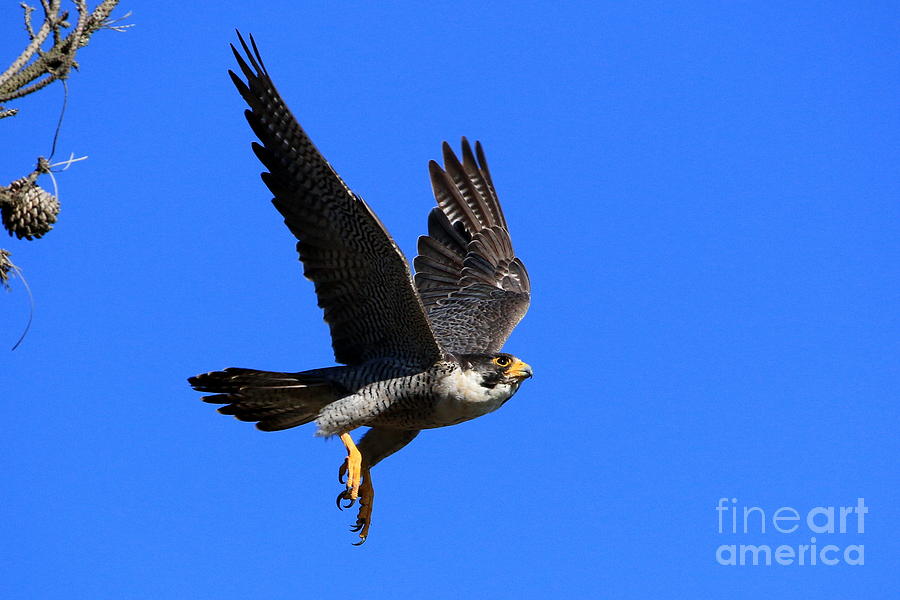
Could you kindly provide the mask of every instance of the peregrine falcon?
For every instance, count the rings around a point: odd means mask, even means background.
[[[504,404],[532,374],[531,366],[500,349],[529,306],[530,284],[526,269],[515,253],[481,146],[462,139],[462,161],[444,144],[442,168],[432,160],[428,168],[437,205],[428,215],[428,235],[419,237],[414,279],[406,259],[372,209],[348,187],[312,143],[274,87],[252,36],[249,45],[238,35],[244,56],[231,46],[245,80],[229,70],[235,86],[250,108],[244,114],[260,142],[251,146],[266,169],[261,178],[274,196],[272,201],[296,239],[305,277],[311,280],[331,335],[336,366],[291,373],[232,368],[188,378],[193,389],[210,394],[202,400],[223,405],[218,412],[254,423],[262,431],[283,430],[315,421],[319,436],[339,436],[348,452],[337,477],[345,487],[337,497],[338,508],[349,508],[358,500],[359,512],[353,529],[364,543],[370,529],[374,495],[370,468],[411,442],[421,430],[457,424],[490,413]],[[350,433],[361,426],[369,428],[357,445]]]

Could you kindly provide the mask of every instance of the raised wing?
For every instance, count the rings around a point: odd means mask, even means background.
[[[530,283],[524,264],[514,254],[506,222],[495,191],[481,145],[477,141],[474,156],[468,141],[462,138],[462,163],[445,142],[443,146],[444,170],[433,160],[429,165],[433,190],[438,205],[428,216],[428,235],[419,238],[418,255],[415,259],[415,282],[440,344],[451,354],[498,352],[527,309],[530,299]]]
[[[418,365],[430,365],[442,355],[414,286],[406,260],[382,224],[365,202],[350,190],[316,148],[287,107],[272,83],[251,35],[252,51],[238,33],[246,60],[231,46],[246,82],[233,72],[229,73],[238,90],[250,107],[245,116],[261,143],[253,143],[253,150],[269,172],[262,173],[262,179],[274,196],[273,203],[298,241],[297,248],[307,278],[314,282],[319,305],[330,328],[334,353],[338,362],[353,365],[377,358],[396,358]]]

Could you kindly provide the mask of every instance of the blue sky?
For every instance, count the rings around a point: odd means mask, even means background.
[[[54,231],[38,242],[2,241],[28,278],[35,296],[35,321],[22,346],[2,359],[2,536],[4,598],[296,598],[326,596],[540,598],[578,594],[583,597],[894,598],[900,559],[897,496],[898,289],[900,162],[900,7],[895,3],[522,3],[238,3],[215,10],[165,2],[122,4],[136,27],[125,33],[102,32],[79,55],[58,153],[90,156],[58,177],[63,212]],[[332,364],[329,339],[309,283],[301,277],[291,237],[261,184],[241,101],[226,75],[235,27],[255,35],[273,78],[302,124],[347,182],[371,204],[409,258],[433,203],[425,165],[440,156],[441,140],[482,139],[518,251],[531,273],[534,303],[506,347],[534,366],[536,374],[502,410],[467,424],[428,432],[375,469],[375,523],[365,547],[351,547],[353,515],[334,508],[341,444],[314,438],[311,426],[270,435],[216,413],[184,381],[189,375],[229,366],[295,371]],[[865,498],[865,532],[814,534],[804,522],[792,533],[717,530],[719,498],[767,511],[853,506]],[[17,104],[22,114],[0,125],[0,181],[19,178],[49,147],[62,93],[56,86]],[[716,562],[720,545],[807,545],[865,546],[865,565],[724,566]],[[27,320],[28,299],[16,281],[2,300],[1,347],[12,347]],[[0,9],[0,55],[9,63],[24,45],[19,8],[12,1]]]

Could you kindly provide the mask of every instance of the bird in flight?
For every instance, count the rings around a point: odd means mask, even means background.
[[[309,139],[275,88],[251,35],[250,47],[238,33],[243,55],[231,46],[243,77],[228,71],[236,87],[250,108],[244,114],[260,142],[251,147],[267,170],[261,177],[274,196],[272,201],[296,239],[305,277],[311,280],[331,336],[336,366],[291,373],[232,368],[198,375],[187,380],[194,389],[207,394],[203,401],[223,405],[218,412],[251,422],[264,431],[279,431],[315,421],[318,436],[339,436],[348,452],[337,477],[345,486],[337,497],[338,508],[348,508],[359,501],[359,512],[353,529],[364,543],[369,533],[374,497],[371,468],[412,441],[421,430],[458,424],[499,409],[532,374],[531,366],[500,349],[529,306],[530,284],[526,269],[513,250],[506,220],[498,201],[481,145],[462,140],[462,161],[443,143],[444,168],[431,160],[429,170],[437,206],[428,214],[428,234],[419,238],[413,279],[406,259],[372,209],[346,185]],[[359,427],[369,428],[357,444],[350,434]]]

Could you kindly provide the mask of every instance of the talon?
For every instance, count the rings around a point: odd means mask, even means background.
[[[355,546],[361,545],[366,541],[371,523],[371,519],[374,496],[374,489],[371,480],[370,470],[366,469],[362,473],[361,482],[358,499],[359,499],[359,508],[358,517],[356,523],[350,527],[351,531],[359,534],[360,541],[353,544]]]
[[[351,508],[356,501],[355,499],[350,498],[347,496],[348,492],[347,490],[342,490],[338,495],[336,499],[336,504],[339,509],[342,510]],[[342,501],[347,500],[347,505],[342,505]]]
[[[359,532],[367,525],[367,520],[361,517],[358,517],[357,522],[349,528],[353,532]],[[361,504],[361,511],[362,509],[362,502]]]
[[[341,434],[340,438],[347,449],[347,457],[339,469],[338,480],[347,487],[337,496],[336,503],[340,510],[351,508],[358,499],[359,509],[356,523],[350,527],[351,532],[358,533],[360,541],[352,545],[358,546],[366,541],[371,523],[372,506],[374,498],[374,491],[368,466],[363,469],[362,456],[349,433]]]

